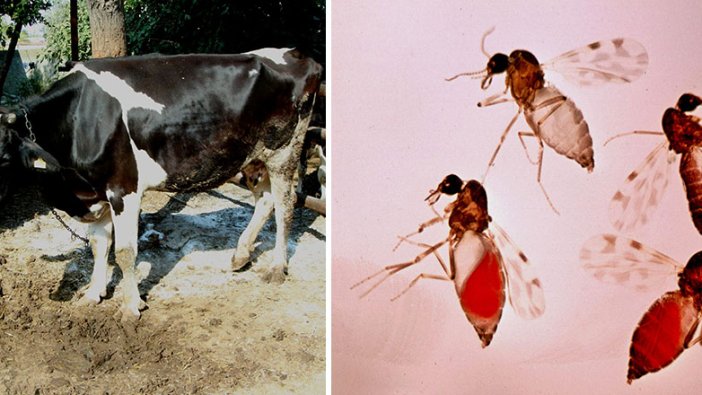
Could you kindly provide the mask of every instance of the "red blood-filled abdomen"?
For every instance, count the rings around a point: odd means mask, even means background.
[[[630,352],[629,368],[627,378],[629,382],[646,374],[657,371],[670,364],[679,356],[694,333],[697,325],[697,311],[694,306],[692,297],[683,297],[679,290],[665,294],[654,303],[644,315],[638,325],[633,335]]]
[[[505,300],[505,279],[498,252],[493,248],[486,248],[484,254],[473,271],[467,278],[461,287],[457,290],[461,305],[469,321],[475,329],[482,342],[483,347],[488,346],[495,332],[501,316]]]
[[[702,147],[694,147],[684,154],[683,154],[680,166],[680,173],[684,183],[690,210],[693,222],[699,233],[702,234]]]

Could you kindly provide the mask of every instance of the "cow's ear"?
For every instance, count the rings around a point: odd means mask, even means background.
[[[0,122],[7,125],[11,125],[15,123],[17,119],[17,118],[16,114],[12,113],[4,113],[0,115]]]
[[[59,162],[49,153],[34,142],[23,137],[19,147],[19,154],[22,165],[26,168],[31,169],[49,172],[58,172],[61,168]]]

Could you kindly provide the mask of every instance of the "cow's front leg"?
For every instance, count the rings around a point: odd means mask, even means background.
[[[106,294],[106,288],[108,281],[107,267],[109,250],[112,243],[112,218],[108,210],[101,218],[94,222],[90,223],[88,230],[88,236],[94,259],[94,266],[90,282],[80,302],[83,304],[98,304]]]
[[[112,210],[115,238],[115,255],[116,261],[122,272],[123,276],[122,281],[123,303],[121,307],[122,316],[122,320],[137,319],[140,317],[140,310],[146,309],[146,304],[140,298],[135,270],[135,262],[137,254],[137,240],[139,211],[141,194],[137,193],[130,193],[120,199],[122,203],[120,206],[119,199],[112,204]],[[121,208],[121,211],[115,209],[115,207]]]
[[[257,185],[254,191],[255,205],[253,216],[240,236],[237,245],[236,251],[232,261],[232,266],[233,270],[238,270],[249,262],[254,243],[256,238],[272,211],[274,206],[270,188],[270,180],[267,176],[262,182]]]

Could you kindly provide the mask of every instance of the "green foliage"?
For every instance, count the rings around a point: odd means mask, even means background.
[[[125,0],[125,22],[127,34],[127,46],[131,54],[156,53],[240,53],[264,47],[295,47],[309,54],[319,61],[324,63],[325,53],[325,2],[321,0],[260,0],[256,1],[192,0]]]
[[[20,24],[24,26],[36,23],[43,20],[41,11],[48,9],[50,5],[50,0],[0,0],[0,15],[5,15],[9,16],[13,23],[9,24],[3,22],[0,26],[0,45],[5,46],[12,30],[16,24]]]
[[[128,52],[133,55],[157,52],[166,54],[181,53],[240,53],[264,47],[297,47],[323,63],[325,58],[325,2],[321,0],[262,0],[247,2],[233,2],[229,0],[125,0],[125,22]],[[70,59],[70,47],[69,0],[56,0],[46,17],[46,49],[41,59],[47,61],[55,68]],[[89,21],[85,0],[79,0],[79,56],[81,60],[91,57]]]
[[[34,69],[29,72],[27,76],[27,80],[23,82],[19,88],[18,95],[22,99],[35,95],[40,94],[46,90],[49,86],[49,82],[44,73],[38,69]]]
[[[63,64],[71,58],[70,15],[70,2],[67,0],[55,0],[53,6],[47,14],[45,24],[45,32],[46,46],[40,58],[43,61],[47,62],[51,69],[55,70],[58,66]],[[78,0],[78,13],[79,59],[84,60],[90,58],[91,53],[90,44],[90,28],[86,2],[85,0]]]

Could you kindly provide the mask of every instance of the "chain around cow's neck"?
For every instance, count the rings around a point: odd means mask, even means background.
[[[60,216],[55,209],[52,208],[51,211],[54,216],[58,221],[71,235],[72,239],[76,239],[76,238],[84,242],[86,246],[89,246],[90,244],[89,240],[85,237],[80,236],[77,232],[72,229]]]
[[[36,142],[36,137],[33,131],[32,126],[29,120],[27,107],[23,106],[19,106],[24,113],[25,121],[25,126],[29,133],[29,138],[33,141],[31,142]]]

